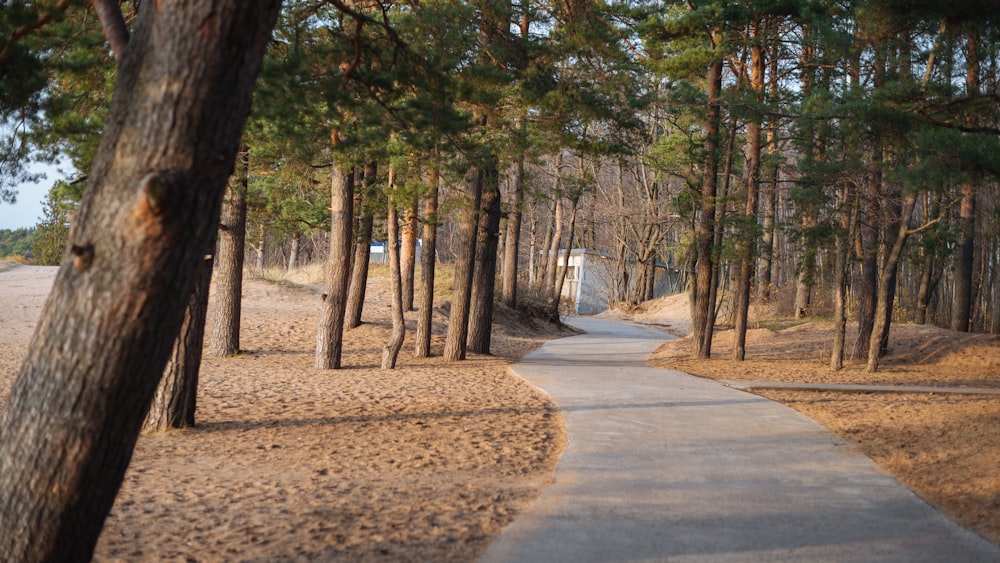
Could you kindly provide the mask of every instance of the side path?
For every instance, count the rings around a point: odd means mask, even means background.
[[[874,465],[872,461],[806,417],[782,405],[714,382],[678,372],[648,367],[644,359],[667,337],[661,332],[616,322],[573,318],[570,323],[586,330],[587,334],[550,342],[512,368],[515,372],[551,395],[564,413],[570,442],[555,473],[555,483],[490,546],[482,562],[744,561],[1000,561],[1000,548],[951,522]]]

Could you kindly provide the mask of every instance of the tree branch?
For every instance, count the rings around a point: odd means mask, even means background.
[[[0,64],[8,59],[10,55],[10,50],[14,43],[30,33],[46,25],[51,22],[57,13],[65,12],[69,6],[71,0],[60,0],[53,10],[40,14],[34,22],[17,28],[7,37],[4,43],[3,48],[0,52]]]
[[[118,2],[114,0],[90,0],[90,4],[92,5],[96,12],[104,33],[108,41],[114,56],[119,59],[129,40],[129,33]]]

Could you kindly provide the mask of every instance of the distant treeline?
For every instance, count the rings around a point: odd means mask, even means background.
[[[31,228],[7,229],[0,229],[0,258],[4,257],[19,256],[24,258],[29,261],[33,259],[33,247],[37,234],[36,228],[32,227]]]

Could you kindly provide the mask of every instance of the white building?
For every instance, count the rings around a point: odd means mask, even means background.
[[[575,313],[583,315],[597,314],[608,309],[615,277],[616,262],[615,257],[609,254],[585,249],[573,249],[569,256],[569,264],[561,295],[573,303]],[[657,263],[654,298],[672,294],[678,292],[678,273],[662,264]],[[566,262],[565,251],[562,251],[558,261],[560,269]]]

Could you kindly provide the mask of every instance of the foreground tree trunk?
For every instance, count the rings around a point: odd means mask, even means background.
[[[467,348],[468,322],[476,254],[477,220],[477,212],[480,206],[483,188],[484,176],[482,168],[472,167],[466,175],[467,193],[463,205],[461,221],[457,229],[460,242],[456,257],[455,270],[445,347],[443,356],[448,361],[465,360]]]
[[[200,271],[196,272],[195,285],[186,310],[180,333],[175,341],[173,350],[143,425],[143,432],[150,433],[194,426],[197,400],[197,391],[202,355],[206,316],[212,274],[213,258],[211,253],[207,253]]]
[[[439,191],[439,175],[436,169],[431,176],[429,190],[425,197],[424,221],[423,230],[423,245],[421,257],[421,281],[422,291],[418,306],[418,318],[416,334],[415,353],[416,357],[429,357],[432,328],[434,293],[434,282],[436,259],[437,220],[438,195]]]
[[[354,186],[354,169],[349,167],[345,173],[340,164],[334,163],[331,184],[331,227],[328,259],[325,268],[325,277],[314,362],[314,366],[319,369],[337,369],[341,368],[343,334],[347,297],[351,271]]]
[[[248,148],[244,145],[240,151],[237,168],[237,173],[231,180],[227,188],[220,219],[219,249],[217,258],[216,303],[215,321],[210,344],[210,353],[217,357],[228,357],[238,354],[240,350],[241,307],[247,207],[246,200],[249,167]],[[261,254],[263,251],[263,242],[261,242]]]
[[[134,34],[122,57],[113,101],[85,193],[70,233],[68,250],[0,419],[0,545],[7,561],[88,561],[128,465],[134,445],[179,331],[207,247],[214,237],[227,178],[231,174],[256,75],[281,2],[263,0],[250,9],[236,0],[219,0],[212,3],[141,3]]]
[[[471,306],[469,323],[468,350],[477,353],[490,354],[496,278],[497,255],[501,214],[501,205],[499,187],[499,176],[496,166],[492,163],[484,173],[484,189],[481,202],[476,247],[476,256],[471,297]]]

